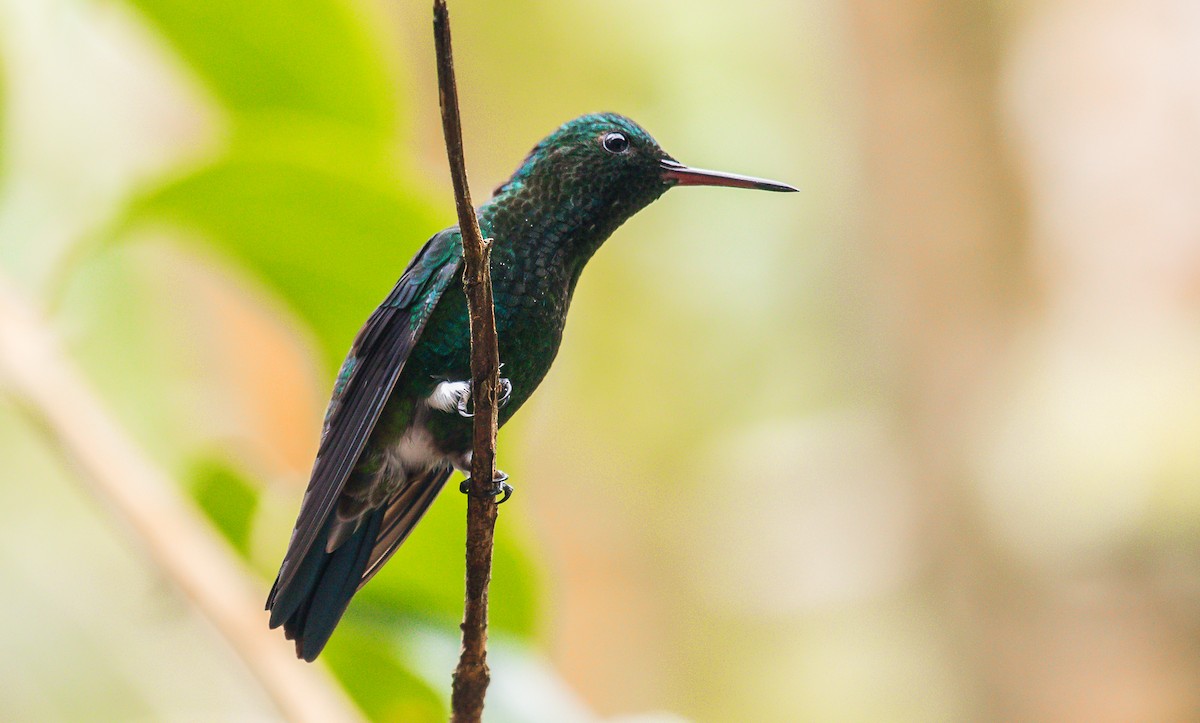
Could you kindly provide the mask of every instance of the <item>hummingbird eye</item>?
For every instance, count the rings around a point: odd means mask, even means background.
[[[610,132],[603,137],[602,144],[605,150],[611,153],[616,154],[622,153],[628,150],[630,144],[625,135],[619,132]]]

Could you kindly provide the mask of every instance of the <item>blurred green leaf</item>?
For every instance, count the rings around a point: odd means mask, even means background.
[[[156,0],[129,0],[140,10],[233,112],[286,111],[329,118],[387,134],[391,132],[397,104],[378,43],[363,17],[356,17],[350,4],[339,0]]]
[[[249,555],[249,540],[254,517],[258,507],[259,495],[255,486],[228,464],[216,458],[204,458],[195,465],[191,475],[191,492],[194,499],[213,523],[233,546],[244,556]]]
[[[391,638],[378,635],[374,630],[355,625],[348,620],[342,622],[322,655],[342,684],[372,721],[445,721],[448,714],[441,697],[394,655]]]
[[[440,227],[421,191],[389,175],[335,168],[329,163],[306,163],[293,159],[246,153],[229,157],[154,190],[132,204],[123,224],[168,221],[200,232],[203,237],[272,287],[317,333],[329,369],[336,369],[360,325],[388,292],[418,247]]]

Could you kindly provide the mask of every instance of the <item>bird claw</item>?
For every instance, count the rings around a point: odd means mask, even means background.
[[[459,396],[456,405],[459,415],[465,418],[471,418],[475,415],[470,408],[471,396],[471,384],[468,382],[464,390]],[[505,406],[508,402],[512,393],[512,382],[507,378],[500,378],[497,401],[499,407]]]
[[[494,498],[499,497],[501,498],[495,501],[497,505],[502,504],[507,501],[514,491],[512,486],[507,483],[509,475],[497,469],[493,481],[493,487],[489,490],[483,490],[481,496]],[[471,478],[468,476],[460,483],[459,488],[460,492],[464,494],[471,494]]]

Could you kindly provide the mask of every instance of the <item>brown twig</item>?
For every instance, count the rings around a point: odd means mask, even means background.
[[[99,398],[65,356],[47,322],[0,279],[0,392],[15,400],[83,473],[79,478],[120,517],[120,523],[138,539],[155,564],[213,624],[237,652],[288,721],[357,721],[362,717],[338,685],[320,668],[296,664],[291,645],[267,629],[259,600],[260,588],[229,546],[212,529],[161,469],[130,439]]]
[[[467,509],[466,572],[466,590],[460,659],[454,674],[452,692],[452,722],[480,721],[490,674],[486,658],[488,594],[491,572],[494,528],[498,509],[492,493],[495,467],[499,365],[490,269],[491,239],[483,239],[470,197],[466,176],[447,7],[444,0],[434,0],[434,26],[440,103],[445,139],[454,189],[464,252],[464,284],[470,317],[471,365],[474,412],[473,451]]]

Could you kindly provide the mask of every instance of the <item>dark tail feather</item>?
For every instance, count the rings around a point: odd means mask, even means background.
[[[380,509],[369,514],[357,531],[331,553],[325,550],[329,529],[328,522],[300,563],[300,567],[286,588],[280,589],[277,581],[270,594],[267,607],[271,613],[269,625],[273,628],[283,625],[286,637],[295,640],[298,657],[310,662],[316,658],[326,644],[354,594],[367,567],[385,512]]]

